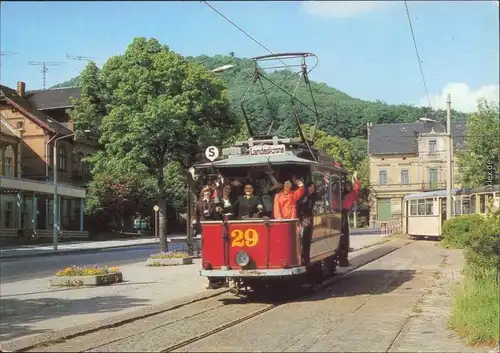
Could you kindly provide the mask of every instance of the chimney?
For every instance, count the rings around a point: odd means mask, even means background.
[[[25,82],[19,81],[17,83],[17,92],[19,96],[24,97],[25,95]]]

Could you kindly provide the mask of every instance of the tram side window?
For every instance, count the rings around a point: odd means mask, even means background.
[[[459,200],[454,202],[455,208],[455,215],[460,215],[462,211],[461,206],[462,206],[462,202]]]
[[[325,194],[324,194],[322,198],[315,203],[313,212],[316,215],[324,214],[326,211],[327,195],[328,197],[327,193]],[[314,173],[312,176],[312,181],[316,184],[317,190],[318,193],[322,191],[326,187],[324,177],[325,176],[321,173]]]
[[[410,200],[410,215],[433,215],[434,213],[434,204],[433,199],[419,199],[417,200]]]
[[[331,204],[330,209],[334,212],[340,213],[342,209],[342,189],[341,185],[342,185],[340,176],[336,175],[332,175],[330,178],[330,188],[329,192],[330,206]]]
[[[469,200],[462,200],[462,214],[469,214],[470,210],[469,209]]]
[[[480,209],[480,213],[486,213],[486,196],[487,195],[483,194],[479,196]]]
[[[411,214],[413,216],[418,215],[417,202],[419,200],[410,200],[410,216]]]

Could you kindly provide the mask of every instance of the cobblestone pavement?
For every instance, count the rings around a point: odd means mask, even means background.
[[[206,292],[206,278],[199,276],[200,260],[195,259],[193,265],[170,267],[146,267],[143,261],[134,264],[119,266],[124,276],[124,283],[94,288],[62,289],[48,287],[49,277],[40,278],[1,284],[0,299],[0,342],[24,336],[34,335],[101,320],[113,315],[129,313],[142,308],[163,303],[172,300],[199,293]],[[371,235],[351,237],[351,246],[355,249],[360,249],[389,239]],[[62,268],[72,264],[68,262]]]
[[[350,274],[329,290],[300,302],[291,303],[230,329],[185,347],[181,351],[230,351],[349,352],[470,352],[487,350],[466,348],[454,334],[445,328],[450,309],[451,288],[456,280],[463,265],[463,258],[460,252],[442,249],[436,242],[420,241],[411,244],[373,262]],[[145,336],[143,340],[143,349],[147,349],[149,340],[159,340]]]
[[[487,350],[465,348],[459,339],[446,329],[446,322],[450,307],[451,291],[464,261],[460,252],[440,248],[436,242],[416,241],[362,267],[349,274],[338,283],[312,296],[286,303],[220,332],[207,336],[208,332],[233,320],[267,308],[269,303],[249,303],[229,294],[131,323],[63,341],[49,347],[39,347],[35,351],[162,351],[179,343],[191,339],[189,344],[179,347],[177,351],[202,352],[270,351],[399,352],[487,352]],[[367,249],[359,252],[366,253],[371,250]]]

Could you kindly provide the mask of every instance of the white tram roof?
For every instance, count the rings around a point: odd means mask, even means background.
[[[242,155],[229,155],[227,159],[220,160],[212,162],[213,164],[209,162],[197,165],[196,168],[204,168],[213,166],[216,167],[241,167],[259,165],[265,165],[269,163],[276,165],[283,164],[315,165],[320,163],[315,162],[311,160],[300,158],[294,155],[291,151],[287,151],[285,155],[258,156]]]
[[[404,196],[404,200],[415,199],[429,198],[440,197],[446,197],[447,195],[447,190],[436,190],[438,191],[433,191],[417,193],[406,195]],[[451,194],[454,195],[460,194],[463,189],[457,188],[451,190]]]

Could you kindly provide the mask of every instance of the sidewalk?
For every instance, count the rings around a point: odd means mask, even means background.
[[[124,283],[107,286],[90,288],[61,289],[48,287],[48,277],[2,284],[0,295],[0,342],[23,336],[28,336],[93,322],[115,315],[127,313],[149,306],[155,305],[204,292],[207,284],[206,278],[199,276],[200,264],[201,259],[195,259],[192,265],[169,267],[146,267],[144,262],[127,265],[119,267],[124,277]],[[351,245],[355,250],[389,240],[371,236],[357,236],[351,239]]]
[[[52,244],[48,245],[27,245],[16,247],[5,247],[0,250],[0,259],[9,259],[29,257],[55,255],[60,255],[72,253],[79,253],[101,251],[120,248],[156,244],[160,242],[154,238],[150,237],[148,238],[100,241],[88,242],[71,242],[58,244],[58,250],[54,252]],[[168,237],[169,243],[176,243],[185,242],[186,236],[176,234]]]

